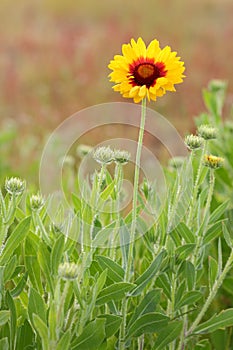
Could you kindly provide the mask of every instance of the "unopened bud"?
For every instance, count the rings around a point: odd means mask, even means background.
[[[79,145],[78,145],[76,149],[76,153],[81,159],[83,158],[93,150],[93,147],[89,146],[90,145],[81,144]]]
[[[44,198],[39,194],[35,195],[32,195],[30,199],[30,204],[31,208],[33,211],[37,211],[39,212],[42,208],[44,204]]]
[[[8,193],[12,195],[15,194],[17,196],[21,195],[24,192],[25,188],[25,181],[21,180],[22,179],[15,177],[13,177],[9,179],[6,179],[5,184],[5,188]]]
[[[198,149],[202,147],[203,143],[203,138],[199,136],[191,134],[185,137],[185,143],[190,150]]]
[[[198,128],[198,135],[202,137],[203,139],[208,140],[215,139],[217,136],[217,129],[209,125],[200,125]]]
[[[127,164],[129,161],[131,156],[130,153],[124,150],[116,150],[118,149],[114,150],[114,161],[117,163],[123,164]]]
[[[107,147],[100,147],[95,150],[93,154],[93,158],[99,163],[103,165],[104,164],[111,164],[114,159],[114,153],[110,147],[109,146]]]
[[[79,273],[79,266],[74,263],[65,262],[65,263],[59,265],[58,272],[59,276],[63,279],[68,280],[73,280],[77,278]]]

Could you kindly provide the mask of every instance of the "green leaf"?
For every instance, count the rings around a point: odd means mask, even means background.
[[[34,314],[33,313],[32,317],[35,330],[37,331],[41,339],[42,343],[43,350],[50,350],[49,345],[49,331],[47,326],[38,315]]]
[[[179,337],[180,334],[183,326],[183,322],[182,321],[176,322],[178,321],[174,321],[170,323],[169,322],[163,330],[159,332],[158,336],[154,344],[153,350],[164,350],[167,345]]]
[[[4,280],[5,282],[9,280],[12,276],[14,272],[17,265],[17,259],[16,255],[13,255],[9,261],[6,265],[4,269]]]
[[[193,289],[195,280],[195,268],[193,264],[189,261],[183,261],[183,262],[180,268],[179,272],[182,273],[183,276],[186,280],[188,289],[191,290]]]
[[[0,327],[6,323],[6,321],[7,323],[10,317],[10,311],[8,310],[4,310],[0,311]]]
[[[166,296],[170,299],[171,297],[171,284],[169,279],[167,275],[168,274],[161,274],[157,279],[155,284],[156,284],[157,287],[162,288],[163,291]]]
[[[82,334],[78,337],[75,340],[71,345],[71,350],[96,350],[101,345],[104,340],[105,336],[105,319],[95,319],[95,320],[89,323],[85,328]]]
[[[212,290],[212,288],[216,280],[218,273],[218,264],[216,260],[213,257],[209,256],[208,259],[208,271],[209,289]]]
[[[108,241],[111,234],[115,227],[116,223],[117,222],[112,222],[112,223],[106,226],[100,230],[98,232],[94,238],[93,243],[93,247],[106,247],[106,242]]]
[[[196,245],[197,244],[190,243],[188,244],[186,244],[177,248],[175,252],[175,253],[178,257],[181,260],[185,260],[192,252],[193,254],[194,249]]]
[[[30,290],[29,294],[28,311],[29,317],[32,322],[33,318],[33,314],[37,315],[45,324],[46,322],[46,306],[44,301],[42,297],[35,289],[31,287]]]
[[[72,201],[74,205],[76,212],[81,211],[82,205],[82,203],[80,197],[78,196],[74,193],[71,194],[72,198]]]
[[[56,346],[56,350],[69,350],[70,348],[71,334],[69,329],[68,331],[66,331],[60,339]]]
[[[137,319],[135,321],[129,328],[126,336],[126,340],[130,339],[132,337],[138,337],[143,334],[148,333],[158,333],[159,329],[163,328],[164,327],[168,324],[169,318],[163,314],[154,312],[155,313],[148,313],[141,316]]]
[[[48,283],[47,284],[53,296],[54,292],[54,288],[53,281],[51,274],[50,263],[50,254],[46,246],[41,240],[38,253],[38,261]]]
[[[204,237],[203,243],[206,244],[208,244],[209,243],[220,235],[222,231],[222,221],[218,222],[217,222],[210,227],[207,231]]]
[[[56,276],[58,272],[58,267],[61,261],[63,255],[64,247],[64,236],[65,235],[61,234],[60,235],[56,240],[54,244],[51,252],[50,261],[50,267],[53,274],[54,275]]]
[[[223,223],[222,227],[223,233],[224,238],[226,242],[230,249],[232,249],[233,247],[233,242],[230,234],[225,224]]]
[[[42,285],[41,276],[41,272],[37,257],[35,256],[25,256],[25,264],[32,287],[36,289],[41,295],[44,293]]]
[[[17,340],[16,349],[32,349],[33,344],[35,340],[35,334],[27,320],[25,320],[25,322],[18,328],[17,333]]]
[[[10,349],[14,349],[15,347],[16,339],[16,335],[17,317],[16,308],[14,300],[8,290],[6,293],[6,301],[10,311]]]
[[[107,268],[108,272],[108,276],[111,280],[113,282],[122,282],[124,278],[124,271],[122,267],[118,264],[109,258],[104,256],[97,255],[95,258],[100,266],[103,270]]]
[[[6,336],[4,339],[3,337],[0,341],[0,349],[3,350],[8,350],[9,348],[8,338]]]
[[[103,201],[106,201],[110,195],[111,195],[114,189],[115,185],[115,181],[111,181],[113,182],[109,184],[104,190],[101,194],[100,197]]]
[[[215,331],[218,329],[228,327],[233,325],[233,309],[226,309],[228,310],[224,310],[217,315],[214,315],[212,318],[205,322],[197,326],[194,331],[195,334],[204,333],[210,333]]]
[[[226,211],[229,205],[229,200],[226,201],[221,204],[222,205],[217,206],[217,207],[211,214],[209,220],[209,224],[214,224]]]
[[[124,297],[126,293],[133,289],[136,286],[133,284],[124,282],[120,282],[109,286],[103,289],[98,296],[98,297],[96,301],[96,305],[102,305],[109,302],[109,301],[113,301],[120,300]]]
[[[100,318],[101,318],[106,320],[105,327],[106,338],[109,338],[117,332],[120,327],[122,321],[122,317],[120,316],[108,314],[102,314],[97,317]]]
[[[211,350],[211,348],[212,348],[210,343],[209,340],[205,339],[203,340],[202,340],[195,345],[194,350]],[[222,347],[221,350],[223,349]]]
[[[30,217],[27,217],[19,223],[14,230],[10,235],[6,242],[6,244],[2,254],[0,257],[0,265],[4,265],[9,259],[12,255],[12,254],[26,236],[28,232],[30,225]]]
[[[128,327],[130,327],[132,323],[133,323],[141,316],[148,313],[155,312],[156,307],[160,300],[161,293],[161,289],[153,289],[147,293],[141,302],[136,308],[133,314],[130,319],[129,324],[128,322]]]
[[[28,275],[27,271],[21,278],[16,286],[12,291],[11,289],[11,294],[14,298],[20,295],[24,288],[27,282]]]
[[[201,298],[202,298],[203,294],[201,292],[197,291],[190,291],[186,293],[185,293],[183,297],[180,301],[177,306],[177,308],[187,305],[191,305],[195,303]]]
[[[136,279],[135,284],[138,286],[132,291],[131,295],[133,295],[135,296],[140,294],[144,288],[155,276],[159,270],[165,257],[166,257],[166,251],[165,250],[161,251],[151,264],[141,276]]]
[[[195,243],[195,237],[191,230],[188,228],[184,222],[180,222],[173,231],[179,234],[180,238],[185,240],[186,243]]]

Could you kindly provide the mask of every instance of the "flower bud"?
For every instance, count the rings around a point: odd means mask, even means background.
[[[10,179],[6,179],[5,184],[5,188],[7,192],[11,195],[15,194],[17,196],[21,195],[24,192],[25,188],[25,181],[24,181],[19,178],[15,177],[11,177]]]
[[[205,155],[204,158],[204,165],[213,169],[217,169],[223,166],[224,162],[224,159],[221,157],[219,157],[211,155]]]
[[[32,195],[30,199],[30,204],[31,208],[33,211],[37,211],[39,212],[42,208],[44,204],[44,198],[39,194],[35,195]]]
[[[145,178],[144,177],[142,184],[141,182],[140,189],[141,191],[144,195],[147,200],[149,196],[149,195],[152,190],[152,186],[150,182]]]
[[[127,164],[129,161],[131,156],[130,153],[124,150],[116,150],[118,149],[114,150],[114,161],[117,163],[123,164]]]
[[[100,147],[96,149],[93,153],[93,158],[99,163],[103,165],[104,164],[111,164],[114,159],[114,153],[110,147],[109,146],[107,147]]]
[[[65,263],[59,265],[58,272],[59,276],[63,279],[68,280],[73,280],[77,278],[79,273],[79,266],[74,263],[65,262]]]
[[[77,157],[78,155],[81,159],[83,158],[93,150],[93,147],[89,146],[90,145],[81,144],[77,146],[76,151]]]
[[[217,136],[217,129],[213,127],[210,125],[200,125],[198,128],[198,135],[202,137],[204,140],[208,140],[215,139]]]
[[[168,165],[171,169],[180,169],[184,163],[185,159],[185,157],[179,156],[175,157],[174,157],[170,159],[169,158]]]
[[[191,150],[198,149],[202,147],[203,143],[203,138],[199,136],[191,134],[185,137],[185,143],[187,147]]]

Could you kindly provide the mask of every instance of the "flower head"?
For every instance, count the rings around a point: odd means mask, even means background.
[[[185,137],[185,143],[190,150],[198,149],[202,147],[203,143],[203,141],[204,141],[202,137],[196,135],[190,134]]]
[[[114,153],[112,149],[108,146],[109,147],[98,147],[93,153],[93,157],[98,163],[103,164],[111,164],[114,159]]]
[[[78,146],[76,150],[77,155],[81,158],[83,158],[93,150],[93,147],[89,146],[90,145],[81,144],[79,145]]]
[[[123,164],[127,164],[129,161],[131,156],[130,153],[124,150],[115,149],[114,152],[114,161],[117,163]]]
[[[224,159],[221,157],[219,157],[211,155],[205,155],[204,158],[204,165],[213,169],[217,169],[223,166],[224,162]]]
[[[32,195],[30,199],[30,204],[31,208],[33,211],[37,211],[39,212],[42,208],[45,202],[43,197],[39,194],[35,195]]]
[[[58,273],[61,278],[67,280],[73,280],[77,278],[79,273],[79,266],[74,263],[72,263],[66,262],[59,265]]]
[[[203,139],[208,140],[215,139],[217,136],[217,129],[215,128],[210,125],[200,125],[198,128],[198,135],[202,137]]]
[[[5,188],[7,192],[11,195],[13,195],[13,194],[17,196],[21,195],[24,192],[25,188],[25,181],[24,181],[19,178],[15,177],[11,177],[10,179],[6,179],[5,184]]]
[[[183,82],[184,63],[180,61],[180,58],[176,56],[177,52],[172,52],[170,46],[160,49],[158,40],[153,40],[147,47],[142,39],[140,38],[136,41],[132,38],[130,44],[124,44],[122,47],[122,51],[123,55],[116,55],[110,63],[108,67],[113,71],[110,75],[110,80],[117,84],[113,87],[115,91],[119,91],[125,98],[133,98],[136,104],[146,97],[155,101],[158,96],[163,96],[168,91],[175,91],[174,85]]]

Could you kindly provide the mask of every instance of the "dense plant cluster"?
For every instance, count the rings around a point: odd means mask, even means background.
[[[124,170],[131,156],[127,151],[102,148],[95,150],[93,156],[99,169],[82,186],[85,196],[80,195],[81,186],[73,173],[76,184],[70,205],[73,212],[72,222],[67,225],[65,211],[59,210],[55,222],[48,212],[49,200],[38,193],[30,194],[25,191],[25,182],[18,178],[7,178],[0,194],[0,307],[0,349],[87,350],[108,350],[121,348],[123,342],[125,348],[153,350],[214,349],[232,349],[233,343],[231,328],[233,324],[232,294],[233,234],[232,228],[233,182],[232,138],[233,121],[223,121],[222,115],[225,87],[223,82],[213,81],[204,92],[204,98],[208,111],[197,118],[197,135],[189,135],[184,139],[190,151],[189,158],[171,159],[165,171],[167,184],[167,195],[154,223],[149,229],[143,230],[145,223],[141,217],[137,229],[132,254],[132,264],[129,271],[129,280],[125,280],[130,243],[129,229],[132,219],[131,209],[126,213],[119,210],[124,193],[122,183]],[[156,186],[143,179],[138,194],[138,214],[149,206],[152,212],[157,204]],[[110,172],[108,168],[110,162],[114,163],[114,173]],[[84,198],[90,198],[89,204]]]

